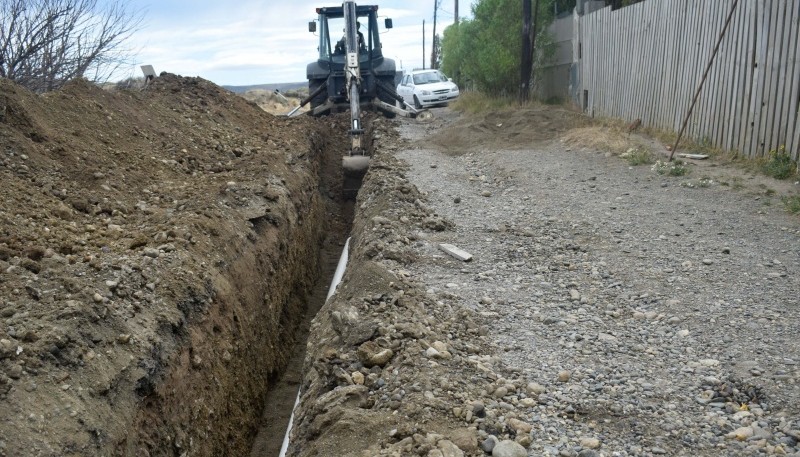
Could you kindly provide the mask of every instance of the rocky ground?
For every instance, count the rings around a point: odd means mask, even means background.
[[[367,123],[374,156],[354,206],[340,202],[340,155],[346,148],[346,117],[281,119],[204,80],[164,74],[144,90],[107,92],[80,80],[55,93],[37,96],[0,80],[0,456],[177,455],[264,455],[280,444],[280,405],[291,406],[296,383],[303,389],[288,456],[495,456],[799,455],[798,280],[800,221],[782,210],[779,196],[798,193],[796,184],[781,184],[710,161],[692,164],[688,176],[664,177],[647,166],[634,167],[583,137],[619,133],[559,107],[534,107],[468,116],[437,108],[434,122],[370,119]],[[304,367],[296,363],[279,382],[297,340],[322,263],[332,263],[352,216],[350,263],[341,286],[311,322]],[[460,260],[442,250],[442,242],[463,249],[472,259]],[[655,143],[634,135],[633,144]]]
[[[305,393],[290,455],[507,456],[800,455],[799,318],[800,221],[780,206],[780,192],[796,193],[795,184],[782,184],[713,162],[686,165],[692,172],[679,178],[659,175],[648,165],[635,167],[605,151],[561,142],[566,132],[591,123],[576,114],[556,108],[534,108],[479,117],[463,117],[437,109],[438,120],[428,125],[404,121],[396,124],[404,144],[387,136],[361,191],[354,229],[353,262],[341,290],[317,317],[312,335]],[[472,260],[464,263],[441,250],[440,243],[450,243],[470,253]]]
[[[60,91],[38,96],[0,79],[0,351],[0,456],[118,455],[244,455],[250,448],[273,376],[285,366],[293,336],[318,270],[319,247],[326,234],[342,225],[335,202],[326,196],[337,194],[338,171],[329,180],[321,170],[337,170],[340,159],[336,142],[342,129],[330,127],[338,121],[278,118],[205,80],[163,74],[144,90],[106,91],[80,80]]]

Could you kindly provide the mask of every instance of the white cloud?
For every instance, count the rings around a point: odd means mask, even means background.
[[[306,65],[317,58],[318,37],[307,31],[307,22],[316,18],[315,7],[337,3],[311,0],[279,2],[247,1],[233,5],[207,0],[192,2],[185,0],[152,0],[149,5],[139,5],[149,10],[145,28],[134,37],[132,46],[141,47],[135,67],[122,74],[123,78],[129,72],[138,73],[138,64],[152,64],[157,72],[166,71],[187,76],[200,76],[220,84],[242,85],[275,82],[304,81]],[[429,66],[432,26],[433,4],[428,0],[392,1],[374,1],[379,7],[379,15],[393,18],[394,28],[381,35],[385,57],[397,60],[397,65],[408,69],[422,66],[422,20],[426,19],[426,66]],[[438,24],[438,31],[443,30],[453,19]]]

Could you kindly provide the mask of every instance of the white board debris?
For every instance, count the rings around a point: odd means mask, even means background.
[[[438,245],[439,249],[445,252],[455,258],[462,261],[467,262],[472,260],[472,255],[469,253],[453,245],[443,243]]]

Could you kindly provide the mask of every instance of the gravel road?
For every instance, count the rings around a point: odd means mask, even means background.
[[[532,425],[528,455],[586,456],[709,455],[800,455],[800,352],[797,341],[800,330],[800,221],[757,188],[733,188],[711,180],[699,186],[697,172],[684,177],[663,177],[646,166],[631,167],[623,160],[600,151],[565,148],[558,137],[497,151],[491,145],[506,133],[500,129],[459,154],[445,153],[426,138],[448,128],[457,134],[461,118],[444,108],[434,124],[401,123],[400,132],[410,143],[396,154],[411,166],[407,178],[426,195],[433,210],[454,224],[454,230],[425,235],[413,245],[420,259],[408,268],[442,301],[470,308],[480,315],[509,372],[526,380],[531,398],[521,419]],[[438,250],[438,243],[451,243],[473,254],[472,262],[461,262]],[[728,172],[723,166],[713,169],[718,177]],[[489,435],[479,429],[479,441]]]

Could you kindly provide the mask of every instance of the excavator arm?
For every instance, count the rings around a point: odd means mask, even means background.
[[[343,166],[347,172],[350,168],[357,172],[362,166],[365,171],[368,164],[368,159],[365,155],[362,140],[364,130],[362,126],[360,101],[361,75],[359,60],[358,26],[355,1],[350,0],[343,2],[343,8],[345,27],[345,77],[351,117],[350,126],[351,149],[348,155],[343,158]]]

